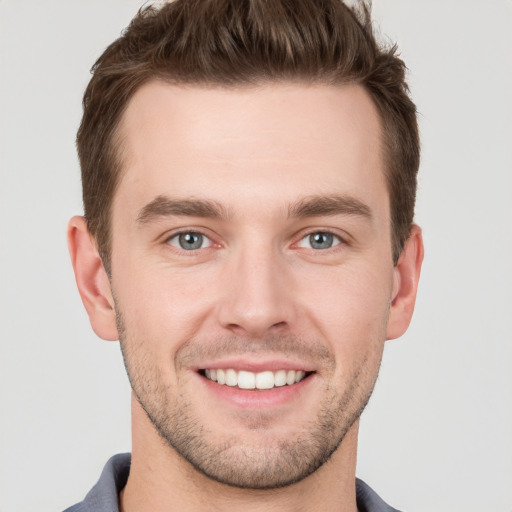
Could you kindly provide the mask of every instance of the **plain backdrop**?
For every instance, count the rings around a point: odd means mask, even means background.
[[[426,255],[415,317],[405,337],[388,343],[376,391],[361,422],[358,474],[396,508],[418,512],[511,512],[512,502],[512,3],[508,0],[374,0],[374,14],[381,31],[397,43],[408,66],[411,91],[419,109],[423,151],[416,219],[424,229]],[[117,343],[98,340],[93,333],[75,287],[64,238],[68,217],[82,212],[79,173],[74,141],[81,114],[81,97],[93,62],[127,24],[142,2],[135,0],[0,0],[0,512],[59,511],[81,499],[96,481],[106,460],[114,453],[130,450],[129,389]]]

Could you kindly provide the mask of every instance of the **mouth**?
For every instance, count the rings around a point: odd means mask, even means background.
[[[261,391],[298,384],[310,376],[313,372],[308,372],[301,370],[289,370],[281,369],[276,371],[266,370],[258,372],[254,372],[243,370],[236,370],[231,368],[221,369],[208,368],[199,370],[199,374],[211,381],[215,382],[220,385],[224,385],[244,390],[248,390]]]

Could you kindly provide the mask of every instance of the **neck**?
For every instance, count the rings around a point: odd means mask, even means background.
[[[120,496],[121,512],[169,512],[177,510],[184,512],[202,512],[206,510],[214,512],[228,512],[238,507],[246,512],[272,511],[287,512],[306,511],[310,512],[335,510],[341,512],[356,512],[355,477],[357,446],[358,422],[354,424],[328,462],[311,475],[297,483],[279,489],[263,490],[239,489],[212,480],[195,469],[160,437],[137,402],[132,400],[133,447],[131,467],[128,481]]]

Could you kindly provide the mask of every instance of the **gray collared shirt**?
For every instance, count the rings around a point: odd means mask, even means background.
[[[131,456],[129,453],[115,455],[109,460],[105,466],[98,482],[85,497],[83,501],[65,510],[64,512],[119,512],[119,504],[118,500],[119,494],[126,484],[130,470]],[[368,485],[361,480],[356,479],[356,493],[357,505],[359,512],[400,512],[385,503]]]

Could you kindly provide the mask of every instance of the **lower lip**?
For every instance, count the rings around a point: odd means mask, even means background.
[[[311,374],[298,383],[274,388],[267,390],[244,390],[234,386],[221,385],[213,381],[196,373],[208,390],[220,399],[228,402],[242,409],[261,408],[270,408],[280,406],[298,399],[308,386],[313,382],[315,375]]]

